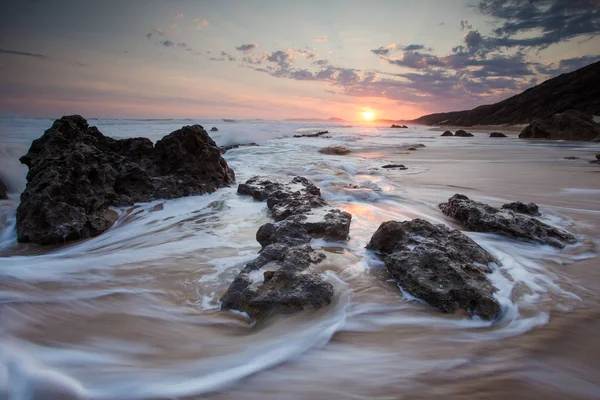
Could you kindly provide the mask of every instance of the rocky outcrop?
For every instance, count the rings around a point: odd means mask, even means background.
[[[462,130],[457,130],[454,135],[454,136],[461,137],[470,137],[474,136],[474,135],[461,129]]]
[[[238,194],[253,196],[255,200],[266,201],[275,222],[265,224],[258,229],[256,237],[262,248],[257,258],[245,266],[235,279],[221,299],[222,308],[242,311],[254,318],[261,319],[273,314],[298,311],[309,308],[320,308],[330,303],[334,293],[332,285],[312,269],[312,265],[320,263],[325,258],[324,254],[315,252],[309,244],[313,236],[324,237],[329,240],[345,240],[348,236],[351,219],[351,214],[333,208],[321,197],[320,189],[303,177],[297,177],[287,184],[271,181],[257,176],[238,186]]]
[[[7,193],[8,190],[6,186],[2,180],[0,178],[0,200],[8,198]]]
[[[491,138],[500,138],[507,137],[504,133],[498,132],[493,132],[488,136]]]
[[[399,125],[393,124],[389,127],[392,128],[408,128],[408,126],[404,125]]]
[[[330,155],[345,155],[350,153],[352,151],[347,148],[342,146],[330,146],[328,147],[322,148],[318,150],[319,152],[320,153]]]
[[[463,195],[455,194],[445,203],[439,204],[440,208],[445,215],[456,219],[465,225],[468,229],[479,232],[495,232],[526,239],[560,248],[562,248],[567,244],[573,244],[577,241],[574,235],[564,230],[550,226],[530,216],[515,213],[508,209],[497,209],[486,204],[474,201]]]
[[[540,216],[539,208],[536,204],[531,202],[526,204],[522,202],[519,201],[505,204],[500,208],[523,214],[534,216]]]
[[[28,152],[19,160],[29,167],[26,187],[21,196],[21,202],[17,210],[17,233],[19,242],[33,242],[41,244],[61,243],[71,240],[87,238],[101,233],[110,227],[113,220],[105,215],[110,206],[124,206],[139,202],[145,202],[158,198],[172,198],[209,193],[235,182],[235,177],[214,142],[200,125],[186,126],[166,136],[154,145],[148,138],[137,138],[117,140],[105,136],[95,127],[90,127],[84,117],[73,115],[58,119],[39,139],[34,140]]]
[[[557,113],[546,119],[535,119],[519,134],[519,138],[530,139],[568,140],[577,141],[592,141],[596,139],[600,140],[600,124],[595,123],[592,116],[573,110],[569,110],[562,113]]]
[[[242,144],[236,144],[225,146],[223,146],[219,147],[221,154],[225,154],[226,152],[230,150],[235,149],[242,147],[250,147],[259,146],[259,145],[253,142],[252,143]]]
[[[329,134],[329,131],[325,130],[326,131],[322,131],[311,133],[309,133],[297,134],[293,136],[294,138],[311,137],[320,137],[324,135]]]
[[[446,313],[452,313],[460,308],[483,319],[492,320],[500,316],[501,308],[494,296],[495,289],[485,274],[492,272],[491,263],[495,262],[494,258],[476,243],[458,230],[451,229],[441,224],[435,225],[420,219],[402,222],[390,221],[382,223],[369,242],[366,248],[378,251],[383,255],[385,265],[392,277],[403,290]]]
[[[443,132],[440,136],[454,136],[454,135],[451,131],[447,130]]]
[[[218,128],[214,127],[213,127],[209,130],[212,132],[214,132],[218,131]]]
[[[421,117],[411,122],[421,125],[437,125],[458,126],[520,124],[529,123],[535,118],[548,118],[557,113],[561,113],[567,110],[575,110],[592,115],[600,115],[600,60],[575,71],[557,76],[498,103],[479,106],[471,110],[432,114]]]

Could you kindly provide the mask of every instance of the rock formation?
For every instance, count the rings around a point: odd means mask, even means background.
[[[408,128],[408,126],[404,125],[399,125],[393,124],[389,127],[392,128]]]
[[[460,308],[480,317],[489,320],[497,318],[502,310],[494,295],[495,289],[486,276],[492,269],[489,264],[495,262],[494,258],[476,243],[458,230],[451,229],[441,224],[435,225],[420,219],[402,222],[390,221],[382,223],[367,245],[368,249],[379,251],[384,257],[384,263],[393,278],[402,289],[446,313],[451,313]]]
[[[408,169],[407,167],[401,164],[386,164],[388,165],[384,165],[380,168],[389,169],[395,169],[404,170]]]
[[[574,235],[564,230],[550,226],[533,217],[513,212],[508,209],[497,209],[486,204],[474,201],[463,195],[455,194],[447,202],[438,205],[444,214],[456,219],[465,225],[468,229],[479,232],[495,232],[526,239],[560,248],[562,248],[567,244],[573,244],[577,241]]]
[[[7,188],[3,181],[0,178],[0,200],[9,198],[8,197],[7,194]]]
[[[451,131],[447,130],[443,132],[440,136],[454,136],[454,135]]]
[[[117,140],[105,136],[95,127],[90,127],[84,117],[74,115],[63,117],[55,122],[39,139],[34,140],[28,152],[19,160],[29,167],[26,187],[21,196],[21,202],[17,210],[17,232],[19,242],[33,242],[41,244],[62,243],[66,241],[87,238],[101,233],[110,227],[113,221],[104,215],[110,206],[124,206],[160,198],[172,198],[209,193],[235,182],[235,175],[222,157],[218,147],[200,125],[186,126],[166,136],[154,145],[147,138],[136,138]]]
[[[297,134],[293,136],[294,138],[309,137],[320,137],[329,133],[329,131],[325,130],[326,131],[322,131],[311,133],[309,133]]]
[[[474,135],[461,129],[456,131],[454,136],[461,137],[470,137],[474,136]]]
[[[235,149],[242,147],[250,147],[259,146],[259,145],[253,142],[252,143],[242,144],[236,144],[225,146],[223,146],[219,147],[221,154],[225,154],[226,152],[230,150]]]
[[[493,132],[488,136],[491,138],[498,138],[507,137],[504,133],[498,132]]]
[[[261,319],[276,313],[282,313],[298,311],[308,308],[320,308],[330,303],[334,293],[332,285],[311,268],[312,264],[317,264],[325,258],[324,254],[315,252],[310,246],[312,236],[322,236],[330,240],[345,240],[348,236],[351,219],[351,214],[330,207],[320,194],[320,189],[303,177],[296,177],[288,184],[270,181],[259,177],[255,177],[238,186],[238,194],[249,195],[260,201],[267,200],[267,205],[275,222],[265,224],[258,229],[256,237],[262,248],[257,258],[247,264],[234,280],[221,299],[222,308],[242,311],[254,318]]]
[[[519,138],[532,139],[566,140],[581,141],[592,141],[596,139],[600,140],[600,124],[595,123],[591,115],[587,115],[577,111],[570,110],[562,113],[557,113],[546,119],[535,119],[519,134]]]

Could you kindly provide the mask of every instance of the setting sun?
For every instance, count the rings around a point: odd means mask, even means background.
[[[370,111],[361,112],[364,119],[368,121],[373,120],[375,116],[374,112]]]

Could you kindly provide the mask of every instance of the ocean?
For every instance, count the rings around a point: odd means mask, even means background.
[[[260,145],[229,150],[224,156],[240,183],[257,174],[287,183],[295,176],[307,177],[320,187],[325,200],[353,215],[348,242],[312,241],[313,248],[325,252],[328,258],[316,267],[335,287],[335,301],[324,309],[276,318],[257,324],[242,314],[220,310],[219,298],[245,264],[255,258],[260,246],[255,239],[257,228],[270,220],[265,203],[237,194],[234,186],[207,195],[156,201],[115,209],[119,216],[114,226],[100,236],[59,246],[44,247],[16,242],[15,213],[28,169],[17,160],[53,121],[48,119],[0,118],[0,177],[9,187],[9,199],[0,202],[0,399],[387,399],[452,397],[487,398],[526,395],[554,398],[597,398],[600,394],[600,373],[596,340],[600,321],[598,251],[600,236],[600,166],[587,163],[600,151],[600,144],[521,140],[509,133],[507,138],[491,138],[475,129],[473,138],[440,137],[441,132],[416,125],[404,130],[372,125],[262,121],[184,120],[88,120],[107,136],[118,138],[143,136],[155,141],[184,125],[201,123],[219,145],[254,142]],[[562,250],[490,233],[464,232],[502,262],[491,275],[503,316],[492,323],[460,314],[443,314],[401,290],[392,282],[379,257],[364,248],[382,221],[420,218],[461,229],[455,222],[444,217],[437,205],[457,192],[495,206],[511,201],[537,202],[543,214],[540,220],[575,233],[580,242]],[[352,150],[344,156],[320,154],[319,148],[336,145]],[[329,137],[293,138],[294,134],[314,132],[329,129]],[[404,163],[406,170],[381,169],[382,165]],[[412,152],[406,146],[424,144]]]

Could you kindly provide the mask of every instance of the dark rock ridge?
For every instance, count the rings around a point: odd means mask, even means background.
[[[395,169],[404,170],[408,169],[407,167],[401,164],[388,164],[383,166],[380,168],[389,169]]]
[[[218,131],[218,128],[214,127],[213,127],[209,130],[212,132]]]
[[[535,216],[540,216],[539,208],[536,204],[531,202],[527,204],[519,201],[515,202],[509,203],[502,205],[501,209],[511,210],[518,213],[530,215]]]
[[[488,136],[491,138],[498,138],[507,137],[504,133],[498,132],[493,132]]]
[[[8,198],[7,193],[8,190],[6,186],[2,180],[0,178],[0,200],[2,199],[6,199]]]
[[[517,124],[529,123],[535,118],[548,118],[556,113],[561,113],[567,110],[574,110],[593,115],[600,115],[600,61],[599,61],[575,71],[552,78],[504,101],[489,105],[483,105],[470,110],[426,115],[410,122],[422,125],[444,125],[463,126],[484,125]]]
[[[465,131],[466,130],[457,130],[454,136],[461,137],[470,137],[474,136],[474,135],[470,133]]]
[[[393,278],[402,289],[446,313],[452,313],[460,308],[487,320],[495,319],[500,315],[501,307],[493,295],[496,290],[485,274],[493,271],[489,264],[495,262],[494,258],[476,243],[458,230],[451,229],[441,224],[435,225],[420,219],[402,222],[390,221],[382,223],[369,242],[366,248],[378,251],[384,255],[384,263]]]
[[[309,308],[316,309],[330,304],[334,294],[333,286],[312,269],[312,265],[320,263],[325,258],[324,254],[316,252],[309,244],[313,236],[323,236],[330,240],[345,240],[348,236],[351,219],[351,214],[333,208],[321,197],[320,189],[303,177],[295,177],[288,185],[258,177],[254,177],[237,187],[239,194],[252,196],[256,200],[267,200],[267,205],[275,222],[265,224],[258,229],[256,237],[262,248],[257,258],[247,264],[234,280],[221,299],[222,309],[232,309],[244,312],[256,319],[262,319],[276,313],[285,313],[298,311]]]
[[[389,127],[392,128],[408,128],[408,126],[404,125],[399,125],[393,124]]]
[[[330,146],[328,147],[322,148],[318,150],[319,152],[320,153],[330,155],[345,155],[350,153],[352,151],[347,148],[342,146]]]
[[[326,131],[321,131],[313,133],[297,134],[293,136],[294,138],[309,137],[319,137],[325,135],[329,133],[329,131],[325,130]]]
[[[252,143],[242,144],[236,144],[225,146],[223,146],[219,147],[221,154],[225,154],[226,152],[230,150],[235,149],[242,147],[248,147],[259,146],[259,145],[253,142]]]
[[[584,141],[600,141],[600,124],[595,123],[592,116],[573,110],[569,110],[562,113],[557,113],[546,119],[534,119],[531,124],[524,128],[522,132],[519,134],[519,138]]]
[[[469,229],[479,232],[495,232],[526,239],[560,248],[562,248],[567,244],[577,243],[575,236],[568,232],[548,225],[532,217],[513,212],[509,209],[498,209],[483,203],[470,200],[467,196],[456,194],[445,203],[439,204],[440,208],[445,215],[455,218],[462,223]],[[508,206],[521,209],[513,203]]]
[[[440,136],[454,136],[454,135],[451,131],[447,130],[443,132]]]
[[[86,238],[99,234],[109,228],[113,221],[105,216],[109,206],[124,206],[160,198],[172,198],[209,193],[235,182],[235,175],[222,157],[218,147],[200,125],[186,126],[166,136],[154,145],[148,138],[136,138],[117,140],[105,136],[95,127],[90,127],[84,117],[74,115],[63,117],[55,122],[39,139],[34,140],[27,154],[19,160],[29,167],[26,187],[21,196],[21,202],[17,210],[17,232],[19,242],[33,242],[41,244],[61,243],[71,240]]]

